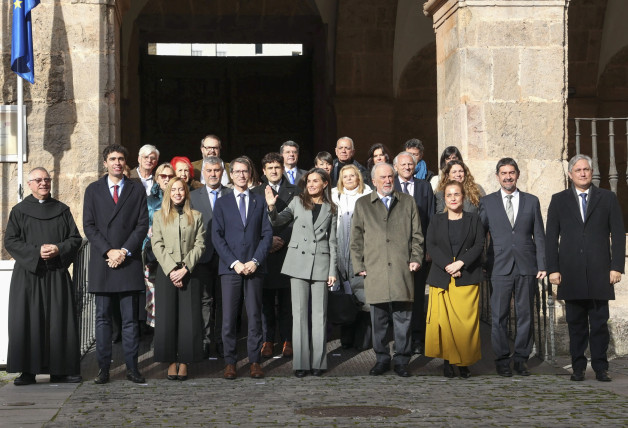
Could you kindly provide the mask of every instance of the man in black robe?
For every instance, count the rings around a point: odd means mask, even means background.
[[[11,373],[22,372],[13,382],[18,386],[36,383],[35,374],[50,374],[50,383],[81,383],[79,341],[72,283],[68,270],[80,247],[82,240],[68,206],[50,197],[50,176],[44,168],[35,168],[30,172],[28,184],[33,194],[12,208],[6,230],[4,240],[5,248],[15,260],[15,264],[10,285],[8,326],[9,336],[7,371]]]

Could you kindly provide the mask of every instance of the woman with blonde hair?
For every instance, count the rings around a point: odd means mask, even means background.
[[[463,210],[469,212],[477,212],[480,198],[484,196],[480,187],[476,184],[474,179],[468,168],[464,162],[460,160],[454,160],[447,163],[443,170],[443,174],[441,178],[435,194],[436,204],[436,213],[444,212],[445,208],[444,189],[447,183],[452,180],[462,183],[465,192],[465,196],[463,204]]]
[[[364,285],[364,277],[355,275],[351,261],[350,252],[350,242],[351,222],[356,202],[359,198],[372,192],[371,188],[363,182],[362,175],[355,165],[349,164],[340,169],[337,187],[332,189],[331,197],[337,208],[337,229],[336,233],[337,245],[337,264],[340,287],[350,286],[350,291],[363,305],[354,323],[341,326],[341,346],[346,349],[353,347],[362,350],[369,348],[371,343],[370,318],[370,306],[365,304]]]
[[[190,208],[189,189],[183,178],[175,177],[169,183],[164,196],[161,210],[155,214],[153,224],[152,248],[159,265],[155,282],[156,315],[154,341],[154,360],[158,362],[168,362],[168,380],[186,380],[188,376],[187,363],[203,360],[203,327],[201,303],[202,287],[199,280],[190,275],[205,249],[204,238],[204,230],[201,213]]]

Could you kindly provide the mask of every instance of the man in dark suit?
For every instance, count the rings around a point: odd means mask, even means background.
[[[139,327],[137,321],[137,294],[145,289],[141,249],[148,230],[148,214],[145,189],[142,185],[132,180],[125,179],[123,174],[128,153],[125,147],[113,143],[103,150],[104,166],[107,170],[107,174],[87,187],[84,198],[83,223],[85,234],[90,243],[89,280],[89,292],[95,293],[96,309],[96,343],[97,357],[100,370],[94,383],[101,384],[108,382],[112,351],[112,337],[111,314],[114,297],[118,298],[122,321],[122,337],[127,379],[137,383],[146,382],[138,370]]]
[[[552,196],[548,211],[547,228],[547,260],[550,283],[558,286],[557,298],[565,301],[565,311],[569,334],[573,373],[571,381],[584,381],[587,362],[585,352],[590,342],[591,364],[598,381],[609,382],[607,351],[610,338],[608,326],[609,311],[608,300],[614,300],[614,284],[619,282],[624,271],[626,238],[621,210],[616,195],[610,191],[592,185],[592,159],[585,155],[576,155],[569,162],[568,173],[573,186]]]
[[[198,188],[190,193],[191,207],[202,213],[204,226],[206,231],[205,238],[205,252],[195,267],[192,275],[198,278],[203,286],[202,303],[202,311],[204,327],[203,348],[204,358],[208,358],[210,354],[210,345],[214,344],[216,352],[220,357],[224,356],[222,337],[222,296],[218,271],[218,257],[211,239],[211,228],[214,206],[218,198],[233,192],[221,184],[224,172],[222,160],[214,155],[204,159],[202,166],[202,173],[204,178],[205,186]]]
[[[287,245],[291,238],[293,221],[285,225],[273,227],[273,242],[267,261],[267,274],[264,280],[262,303],[263,344],[261,352],[262,356],[266,358],[272,357],[274,353],[275,327],[278,323],[280,339],[279,343],[283,343],[282,352],[283,357],[292,357],[293,353],[292,344],[292,316],[290,278],[280,273],[282,268],[287,251]],[[262,167],[264,175],[261,180],[262,184],[251,191],[264,197],[266,187],[270,186],[274,195],[278,197],[275,205],[277,212],[281,212],[300,191],[298,187],[290,183],[283,173],[284,169],[283,158],[279,153],[267,153],[262,160]]]
[[[510,366],[511,354],[507,331],[507,322],[513,291],[516,311],[516,336],[514,346],[514,369],[519,375],[528,376],[527,360],[531,353],[533,342],[533,309],[535,289],[538,280],[546,277],[545,256],[545,238],[539,200],[533,195],[517,190],[517,183],[520,173],[517,163],[511,158],[503,158],[497,162],[496,173],[501,189],[480,199],[479,213],[486,231],[490,233],[490,242],[488,251],[489,265],[493,291],[491,297],[492,323],[491,341],[496,360],[496,370],[499,375],[508,377],[513,375]]]
[[[427,181],[413,177],[415,169],[415,158],[410,152],[402,152],[394,158],[393,164],[397,174],[395,181],[395,190],[411,195],[416,203],[420,217],[423,236],[427,236],[427,229],[430,221],[435,212],[435,204],[433,190]],[[426,320],[424,311],[426,278],[429,271],[428,256],[424,250],[425,257],[421,264],[421,269],[414,273],[414,298],[411,323],[412,335],[412,349],[414,354],[423,354],[425,346],[425,324]]]
[[[261,357],[262,333],[261,318],[263,277],[265,273],[265,261],[271,247],[273,234],[268,216],[265,198],[249,191],[248,184],[251,172],[247,158],[236,158],[231,164],[231,178],[233,182],[233,192],[218,199],[213,210],[212,233],[212,242],[219,256],[219,273],[221,280],[223,307],[223,320],[222,333],[225,363],[224,379],[233,379],[237,377],[235,365],[237,361],[236,342],[236,323],[240,299],[243,292],[248,320],[248,329],[247,346],[251,378],[262,378],[264,374],[260,365]]]
[[[363,180],[366,184],[371,184],[371,176],[369,171],[362,165],[354,159],[355,149],[353,140],[348,137],[342,137],[337,140],[335,151],[337,157],[333,162],[331,174],[332,187],[336,187],[339,177],[339,172],[346,164],[354,164],[362,174]]]
[[[279,153],[283,158],[283,166],[285,173],[284,175],[290,184],[296,185],[300,179],[306,172],[304,169],[299,169],[297,165],[299,157],[299,145],[295,142],[290,140],[285,142],[280,146]]]

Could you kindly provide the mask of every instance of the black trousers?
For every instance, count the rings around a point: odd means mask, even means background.
[[[590,344],[591,364],[594,371],[608,370],[608,364],[607,353],[610,337],[607,321],[609,317],[609,308],[607,300],[565,300],[565,306],[570,342],[570,351],[573,371],[582,371],[586,369],[587,360],[584,354]]]
[[[210,262],[197,264],[193,271],[192,276],[200,282],[202,290],[201,304],[202,306],[203,330],[203,344],[218,343],[222,343],[222,297],[220,276],[218,274],[218,258],[216,255]]]
[[[292,341],[292,318],[291,295],[291,289],[289,288],[264,288],[262,291],[262,322],[264,342],[275,342],[276,332],[276,326],[278,323],[279,331],[279,344],[288,341]]]
[[[112,356],[112,310],[114,304],[119,305],[121,316],[121,322],[122,342],[124,353],[125,362],[128,369],[137,369],[137,365],[139,344],[139,329],[137,317],[138,292],[128,292],[126,293],[96,293],[95,297],[96,307],[96,323],[95,327],[97,356],[98,364],[100,369],[109,370]]]
[[[424,345],[425,343],[426,316],[425,311],[425,289],[427,276],[432,262],[425,262],[425,260],[420,270],[414,273],[414,298],[412,310],[411,328],[412,330],[412,343]]]
[[[177,362],[188,363],[202,360],[203,354],[203,335],[201,305],[201,296],[202,292],[200,283],[196,278],[186,275],[181,288],[176,288],[160,266],[157,272],[155,283],[155,321],[154,344],[154,361],[159,362]]]

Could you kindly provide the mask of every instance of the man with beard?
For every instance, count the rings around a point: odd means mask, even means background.
[[[538,197],[517,190],[517,183],[520,173],[517,163],[511,158],[503,158],[497,162],[496,173],[501,189],[480,199],[479,213],[484,226],[490,237],[488,252],[488,263],[493,289],[491,297],[492,325],[491,341],[496,360],[496,371],[500,376],[511,377],[510,359],[514,359],[514,369],[519,375],[530,376],[527,361],[531,353],[533,342],[533,307],[536,283],[546,276],[545,257],[545,235]],[[507,331],[507,324],[513,293],[516,315],[516,334],[514,346],[514,354],[512,358]]]
[[[50,373],[50,383],[81,383],[79,342],[72,283],[68,270],[69,265],[73,262],[82,240],[68,206],[50,197],[51,180],[47,171],[39,166],[29,173],[28,185],[33,193],[12,209],[4,238],[4,245],[15,261],[10,287],[8,324],[9,340],[7,364],[7,372],[23,372],[13,382],[18,386],[36,383],[35,375],[39,373]]]

